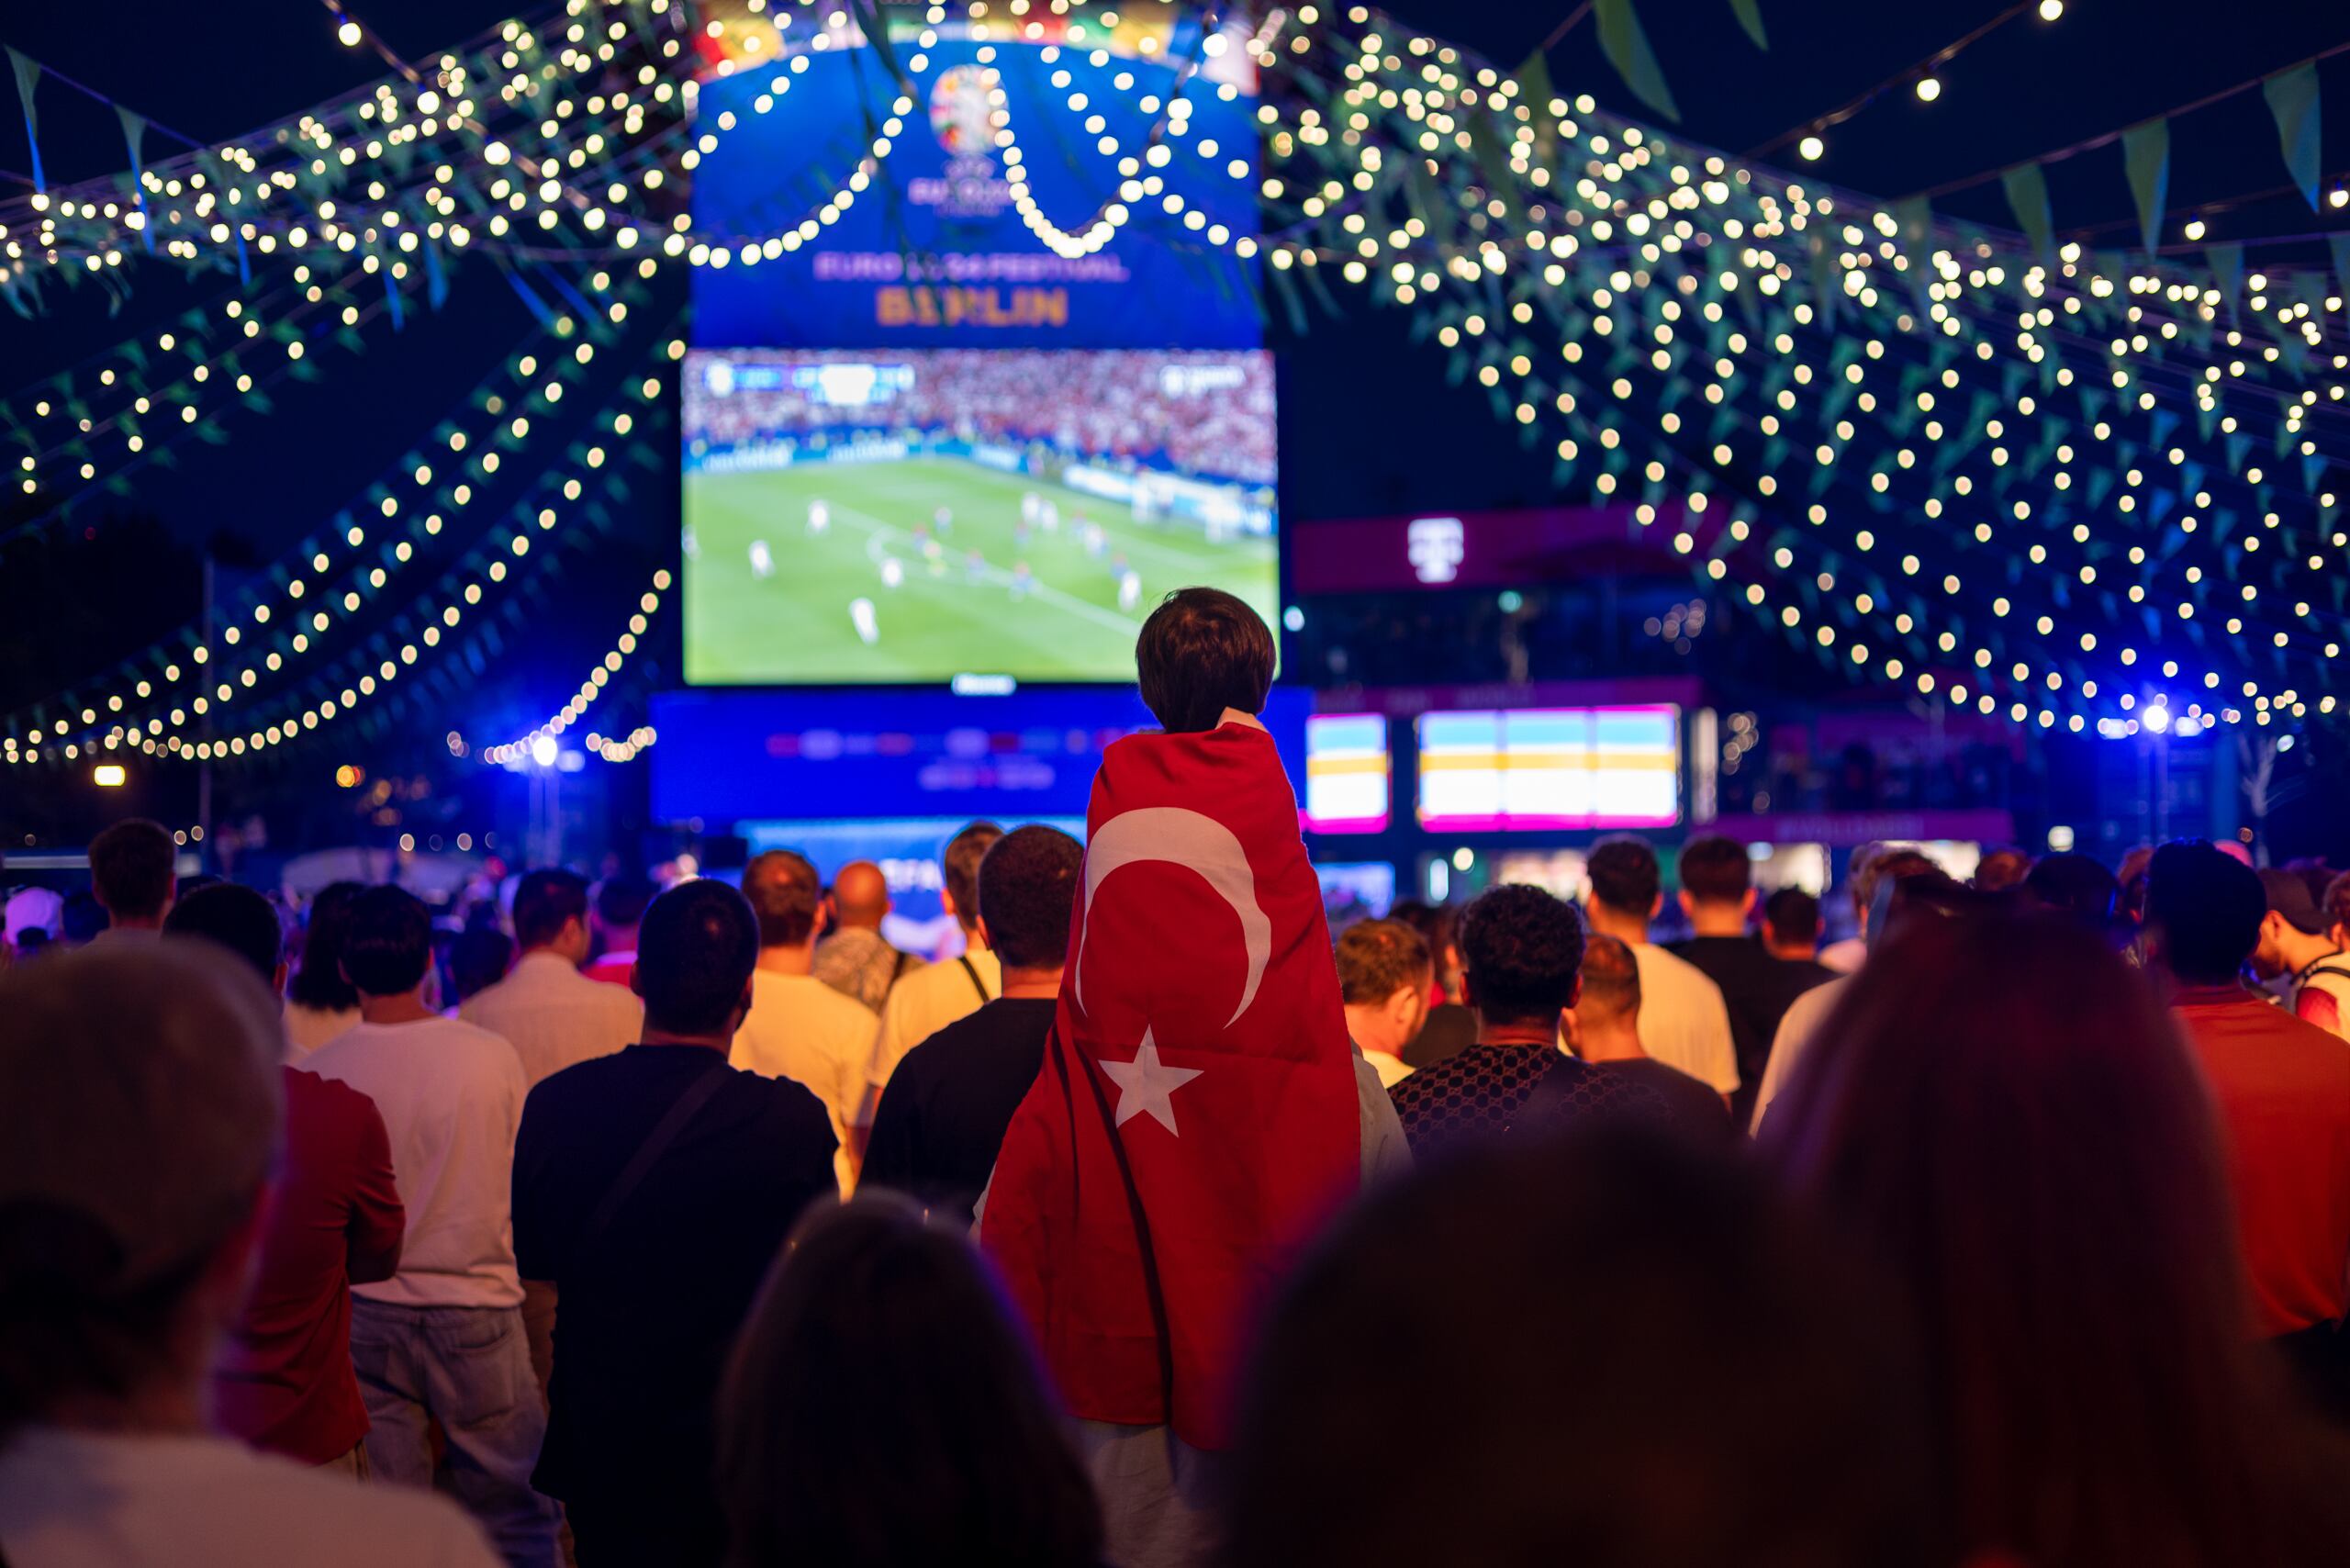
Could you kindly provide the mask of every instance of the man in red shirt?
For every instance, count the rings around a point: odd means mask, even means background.
[[[2268,902],[2256,873],[2206,843],[2179,841],[2159,848],[2149,867],[2144,934],[2150,960],[2176,984],[2173,1005],[2203,1070],[2221,1118],[2243,1245],[2261,1333],[2332,1338],[2350,1296],[2350,1045],[2254,995],[2238,978],[2258,941]]]
[[[395,1182],[386,1126],[372,1100],[348,1086],[285,1067],[285,1143],[252,1288],[214,1373],[215,1423],[226,1434],[306,1463],[366,1473],[362,1439],[370,1427],[350,1352],[351,1284],[384,1280],[397,1271],[406,1221]],[[285,980],[281,929],[268,900],[248,888],[215,883],[175,904],[165,923],[166,935],[205,937],[245,960],[276,991]]]

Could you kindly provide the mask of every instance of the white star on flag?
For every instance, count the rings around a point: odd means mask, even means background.
[[[1129,1061],[1098,1060],[1102,1070],[1121,1090],[1114,1120],[1119,1126],[1139,1114],[1147,1113],[1178,1137],[1170,1093],[1202,1073],[1197,1070],[1186,1070],[1162,1064],[1150,1029],[1147,1026],[1136,1058]]]

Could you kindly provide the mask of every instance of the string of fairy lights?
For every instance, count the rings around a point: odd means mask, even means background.
[[[546,767],[554,760],[555,745],[563,734],[578,722],[622,672],[628,660],[638,652],[640,644],[673,580],[666,568],[656,570],[610,650],[589,672],[571,699],[557,711],[516,740],[481,748],[481,761],[497,767],[529,760]],[[653,734],[646,726],[625,740],[612,741],[599,735],[589,735],[588,745],[607,761],[629,761],[642,745],[652,745]],[[466,749],[461,732],[451,731],[448,743],[453,755],[464,756]]]
[[[1690,145],[1553,91],[1539,70],[1508,73],[1361,6],[1274,10],[1251,32],[1211,11],[1019,0],[908,10],[666,0],[569,0],[562,8],[234,143],[148,167],[133,204],[106,181],[0,202],[0,292],[36,289],[41,277],[116,269],[137,249],[206,266],[297,263],[304,304],[350,317],[363,278],[396,299],[469,251],[576,262],[645,280],[665,265],[755,266],[811,245],[885,181],[928,80],[967,56],[984,74],[988,138],[1014,208],[1042,247],[1068,258],[1095,253],[1155,208],[1148,241],[1262,257],[1272,302],[1300,322],[1340,284],[1416,319],[1494,399],[1497,415],[1556,454],[1561,482],[1631,504],[1637,529],[1681,519],[1671,543],[1697,572],[1835,663],[1978,711],[2069,731],[2164,721],[2266,723],[2333,708],[2307,692],[2340,648],[2350,581],[2337,465],[2345,426],[2342,291],[2322,273],[2213,257],[2208,266],[2030,241]],[[898,88],[803,213],[762,234],[705,232],[680,204],[687,175],[829,57],[873,57]],[[1097,209],[1068,224],[1040,205],[998,46],[1032,43],[1049,90],[1022,96],[1017,117],[1064,116],[1056,134],[1096,157]],[[1190,129],[1206,61],[1247,63],[1259,74],[1254,147],[1221,146]],[[151,670],[31,726],[48,753],[146,692]],[[759,73],[760,91],[699,122],[692,72]],[[1211,217],[1254,180],[1255,233]],[[1113,99],[1152,129],[1122,143],[1102,107]],[[1168,47],[1182,17],[1200,23],[1187,54]],[[95,463],[32,452],[25,487],[50,463]]]

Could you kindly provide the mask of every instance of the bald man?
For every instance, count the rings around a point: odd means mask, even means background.
[[[821,981],[878,1014],[893,983],[907,971],[921,967],[921,959],[894,948],[881,935],[880,926],[892,907],[886,874],[873,861],[856,860],[844,865],[834,876],[830,896],[833,911],[832,932],[816,948],[812,972]]]

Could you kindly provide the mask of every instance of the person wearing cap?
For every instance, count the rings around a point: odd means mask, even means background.
[[[545,1433],[545,1413],[531,1362],[509,1219],[513,1151],[526,1091],[522,1060],[504,1036],[431,1011],[423,999],[431,959],[431,922],[422,903],[401,888],[374,887],[352,902],[341,967],[359,994],[363,1020],[306,1059],[305,1068],[369,1096],[385,1121],[408,1225],[398,1270],[389,1280],[353,1287],[352,1351],[371,1425],[364,1440],[371,1472],[391,1482],[428,1488],[444,1467],[447,1485],[488,1530],[513,1568],[554,1568],[558,1509],[530,1484]],[[446,1467],[437,1465],[428,1427],[437,1421],[446,1437]]]
[[[23,1568],[168,1563],[180,1568],[333,1562],[341,1568],[491,1568],[498,1562],[478,1531],[450,1502],[421,1492],[372,1486],[248,1450],[205,1429],[210,1364],[243,1298],[264,1220],[280,1133],[280,1018],[263,987],[237,966],[177,942],[71,952],[0,976],[0,1559]]]
[[[2287,1001],[2297,1017],[2350,1041],[2350,958],[2345,956],[2328,918],[2311,895],[2305,879],[2291,872],[2269,868],[2257,873],[2267,902],[2251,965],[2264,980],[2288,980]]]

